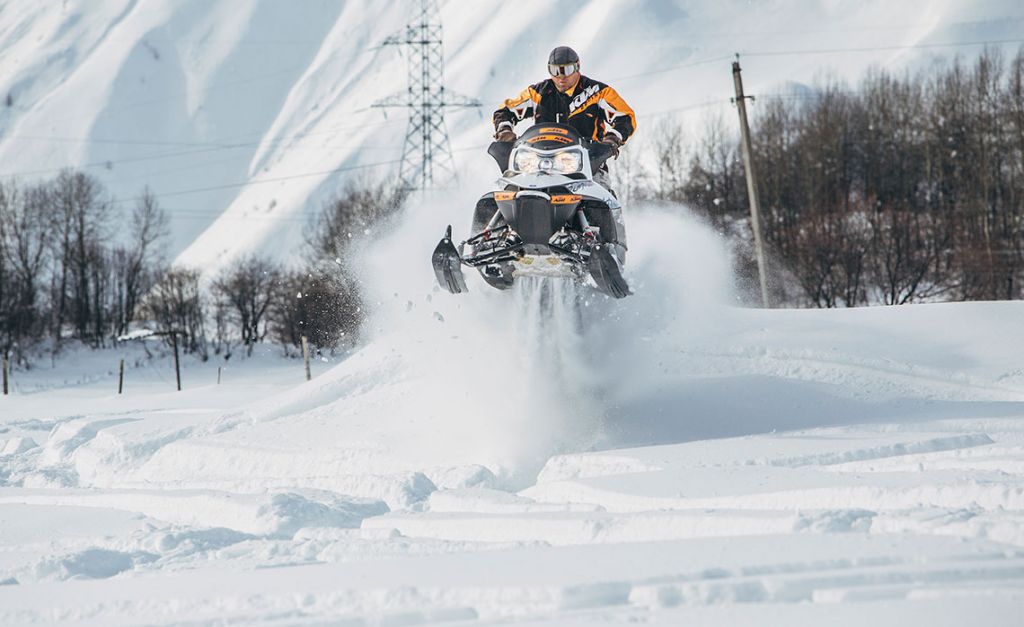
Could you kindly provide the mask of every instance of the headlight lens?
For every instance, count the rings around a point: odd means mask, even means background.
[[[565,174],[574,173],[580,171],[582,164],[582,159],[579,151],[573,150],[558,153],[554,155],[541,155],[535,151],[521,147],[516,152],[513,164],[513,170],[524,173],[533,173],[538,171],[555,172]]]
[[[530,173],[537,172],[540,160],[540,156],[537,152],[527,149],[520,148],[516,153],[513,166],[514,169],[519,172]]]
[[[581,157],[579,152],[575,151],[567,151],[555,155],[554,160],[554,170],[563,173],[573,173],[579,171],[581,164]]]

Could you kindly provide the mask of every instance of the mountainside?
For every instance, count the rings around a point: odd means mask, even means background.
[[[405,88],[406,62],[396,49],[379,45],[409,18],[411,0],[343,2],[332,0],[66,0],[61,3],[11,0],[0,5],[0,96],[10,95],[0,111],[0,176],[42,177],[72,165],[98,175],[124,204],[149,184],[172,215],[172,252],[181,263],[211,270],[248,251],[285,258],[295,254],[309,216],[350,177],[383,178],[396,170],[405,130],[405,113],[371,108],[373,102]],[[710,111],[731,114],[730,54],[742,51],[748,93],[809,82],[826,67],[850,79],[873,62],[903,68],[940,54],[971,53],[979,47],[941,45],[1019,39],[1024,13],[1017,2],[951,0],[917,4],[874,1],[853,3],[810,0],[705,3],[692,1],[588,0],[567,5],[536,1],[514,3],[480,0],[442,3],[449,89],[482,100],[481,111],[451,111],[447,120],[457,165],[465,171],[458,200],[462,208],[492,174],[488,160],[478,158],[490,135],[489,113],[501,100],[544,76],[545,54],[556,44],[570,44],[582,53],[584,72],[613,84],[639,112],[639,132],[630,150],[641,151],[644,139],[666,115],[696,120]]]

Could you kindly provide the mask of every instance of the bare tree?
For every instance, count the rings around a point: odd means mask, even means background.
[[[127,247],[118,248],[114,254],[115,274],[117,278],[116,288],[118,304],[117,321],[117,334],[124,334],[135,317],[137,307],[144,291],[150,288],[155,278],[155,267],[159,260],[161,251],[158,244],[168,235],[168,217],[165,211],[160,208],[155,196],[150,189],[146,188],[137,200],[131,216],[130,242]]]
[[[266,259],[252,256],[241,259],[223,271],[212,285],[213,292],[219,301],[227,305],[237,324],[241,341],[251,356],[255,344],[263,340],[266,334],[265,317],[273,301],[275,294],[274,286],[278,283],[280,272],[278,267]]]
[[[361,319],[362,302],[352,282],[337,279],[328,274],[303,271],[290,271],[282,274],[276,288],[276,293],[270,313],[270,327],[275,341],[288,346],[301,347],[301,336],[306,336],[313,345],[320,349],[332,349],[355,341]]]
[[[46,186],[35,186],[22,190],[14,182],[5,186],[0,183],[0,319],[5,319],[4,328],[5,333],[4,352],[9,352],[24,340],[34,339],[40,330],[42,312],[39,300],[44,272],[51,242],[46,219]]]
[[[330,265],[347,256],[350,242],[358,239],[369,229],[379,226],[401,209],[408,194],[407,190],[384,183],[374,184],[363,182],[349,183],[334,199],[329,201],[307,226],[305,233],[310,264],[314,266],[325,264]]]
[[[53,181],[49,196],[54,206],[52,227],[57,238],[57,249],[54,257],[58,264],[60,276],[55,313],[54,339],[59,343],[61,326],[70,317],[77,337],[97,345],[103,338],[93,333],[93,297],[90,284],[90,262],[95,259],[93,245],[105,239],[113,205],[107,197],[102,185],[97,179],[81,172],[65,170]]]
[[[199,283],[200,272],[193,270],[177,268],[166,272],[144,299],[142,308],[147,316],[156,322],[163,333],[179,333],[180,345],[186,353],[195,353],[205,360],[208,356],[204,323],[206,316],[206,306]]]

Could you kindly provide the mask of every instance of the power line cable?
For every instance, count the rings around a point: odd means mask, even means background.
[[[68,167],[85,169],[98,168],[108,168],[115,165],[173,158],[221,151],[236,150],[266,145],[273,146],[312,136],[332,134],[348,130],[356,130],[371,127],[401,123],[405,120],[397,119],[371,122],[358,125],[333,127],[317,131],[302,132],[286,137],[248,142],[242,142],[231,144],[198,142],[194,143],[179,143],[183,145],[191,145],[203,147],[192,150],[180,151],[120,159],[116,159],[92,162],[81,165],[3,173],[0,177],[33,176],[43,174],[58,173]],[[77,138],[38,137],[39,140],[67,141],[86,144],[97,143],[126,143],[121,140]],[[258,136],[258,132],[235,137]]]
[[[721,56],[682,64],[645,72],[629,75],[616,77],[611,79],[613,81],[620,81],[668,72],[675,70],[688,68],[717,62],[725,60],[732,59],[734,55],[725,55]]]
[[[316,176],[320,176],[343,172],[397,164],[402,162],[401,158],[351,166],[343,166],[327,170],[311,172],[305,172],[267,179],[181,190],[157,194],[157,198],[180,196],[229,189],[238,189],[260,184],[278,182]],[[205,212],[201,210],[187,209],[182,212],[203,213],[215,219],[224,213],[215,211]],[[475,145],[453,150],[452,152],[463,152],[471,150],[484,150],[486,145]],[[112,201],[116,204],[122,204],[133,199],[120,199]],[[397,151],[398,147],[393,147]]]
[[[782,56],[816,54],[831,54],[902,50],[909,49],[921,49],[951,47],[965,47],[987,45],[1000,45],[1016,43],[1024,43],[1024,38],[963,42],[910,44],[889,46],[871,46],[847,48],[815,49],[768,51],[755,51],[739,52],[741,56],[755,57],[760,56]]]
[[[331,174],[368,168],[401,163],[401,159],[349,166],[343,166],[327,170],[300,173],[265,179],[261,179],[243,182],[172,191],[159,194],[156,198],[181,196],[230,189],[238,189],[252,186]],[[112,201],[116,204],[133,201],[135,199],[121,199]]]

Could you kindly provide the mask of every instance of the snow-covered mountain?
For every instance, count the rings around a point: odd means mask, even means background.
[[[383,178],[396,170],[406,123],[403,113],[370,108],[374,102],[405,87],[405,62],[396,49],[379,45],[407,21],[416,0],[52,0],[6,0],[0,8],[0,130],[0,176],[40,177],[71,165],[97,174],[124,203],[149,184],[172,215],[173,252],[183,264],[214,270],[237,255],[253,250],[286,259],[296,251],[309,215],[351,177]],[[709,111],[729,111],[731,53],[742,52],[748,92],[757,94],[785,82],[806,83],[827,68],[850,79],[871,63],[897,66],[924,61],[935,55],[975,51],[979,47],[943,45],[1019,39],[1024,28],[1024,8],[1012,0],[936,0],[928,2],[777,0],[702,2],[691,0],[581,0],[570,3],[448,0],[442,4],[447,60],[447,87],[485,102],[481,111],[452,111],[447,122],[468,198],[491,173],[486,159],[476,158],[490,136],[489,113],[500,100],[543,77],[546,54],[556,44],[570,44],[582,53],[584,72],[612,83],[640,113],[635,151],[665,116],[697,118]]]

